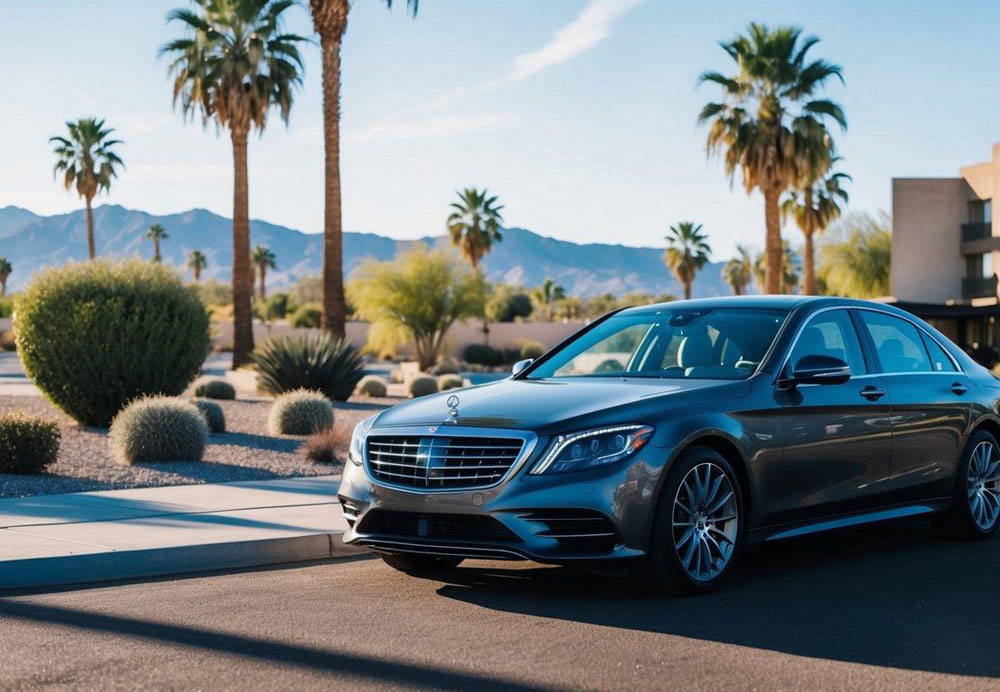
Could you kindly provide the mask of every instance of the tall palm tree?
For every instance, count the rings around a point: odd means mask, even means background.
[[[830,169],[821,178],[805,180],[802,188],[790,191],[782,203],[781,209],[783,218],[793,217],[804,236],[803,259],[803,293],[807,295],[817,295],[817,286],[815,269],[814,234],[821,233],[832,222],[841,216],[841,204],[847,204],[849,197],[843,186],[844,182],[852,180],[850,176],[841,172],[835,172]],[[840,158],[835,157],[832,164]]]
[[[192,250],[189,254],[187,260],[187,265],[192,271],[196,282],[200,281],[201,274],[207,265],[207,258],[200,250]]]
[[[85,200],[88,250],[90,260],[96,258],[96,246],[92,208],[92,201],[99,192],[109,192],[112,181],[125,164],[113,149],[117,145],[122,144],[121,140],[110,139],[113,128],[105,127],[105,120],[96,118],[83,118],[66,123],[68,137],[54,136],[49,138],[49,142],[54,144],[54,153],[57,158],[53,175],[62,175],[65,190],[75,187],[77,194]]]
[[[701,232],[702,225],[686,221],[670,227],[670,232],[665,238],[669,244],[664,255],[664,261],[678,280],[683,284],[685,300],[691,298],[691,286],[697,273],[710,260],[711,250],[707,242],[707,236]]]
[[[766,264],[765,293],[777,293],[782,285],[781,266],[782,247],[779,202],[781,195],[809,172],[820,173],[830,164],[831,138],[826,123],[830,118],[846,130],[846,118],[841,107],[829,99],[817,97],[817,93],[831,77],[843,80],[840,67],[821,59],[807,61],[807,53],[819,40],[814,37],[801,37],[801,29],[783,26],[772,29],[762,24],[750,23],[746,33],[720,45],[738,66],[733,77],[709,70],[699,77],[699,83],[711,82],[722,87],[724,100],[706,104],[699,115],[698,123],[710,123],[707,144],[709,154],[722,152],[726,171],[732,182],[738,168],[747,193],[758,188],[764,197],[766,230]]]
[[[787,240],[782,240],[782,247],[780,281],[776,293],[784,294],[793,292],[799,281],[798,267],[799,263],[798,255]],[[763,292],[767,280],[766,267],[766,254],[760,254],[753,265],[754,278],[759,291]]]
[[[173,91],[175,104],[179,103],[186,118],[200,112],[205,127],[211,122],[230,132],[234,163],[233,262],[234,368],[249,363],[253,344],[251,305],[251,280],[248,197],[247,142],[250,130],[264,131],[271,108],[276,107],[282,120],[287,123],[293,101],[293,91],[301,85],[303,64],[297,45],[306,38],[283,31],[283,13],[295,4],[294,0],[193,0],[191,9],[178,9],[168,13],[168,21],[180,24],[185,35],[162,46],[159,53],[173,58],[168,70],[174,79]]]
[[[722,270],[722,276],[725,282],[732,288],[734,295],[743,295],[753,276],[753,262],[749,249],[741,245],[737,245],[737,256],[729,260]]]
[[[152,240],[154,248],[153,262],[158,263],[162,261],[161,250],[161,241],[170,238],[164,227],[160,223],[155,223],[150,226],[145,235],[146,238]]]
[[[474,186],[457,192],[459,200],[450,205],[452,212],[447,219],[447,226],[453,246],[457,246],[475,271],[483,257],[490,251],[493,243],[502,241],[500,226],[503,220],[501,214],[504,205],[497,205],[498,197],[489,195],[487,189],[477,190]]]
[[[12,265],[6,257],[0,257],[0,297],[5,296],[6,294],[6,284],[9,277],[12,272]]]
[[[253,248],[251,259],[252,263],[257,269],[259,276],[259,296],[262,300],[266,298],[266,273],[268,269],[277,269],[276,258],[274,253],[266,246],[258,245]]]
[[[341,190],[340,177],[340,108],[341,46],[351,5],[350,0],[308,0],[314,28],[319,35],[322,55],[325,170],[323,302],[322,327],[340,339],[345,335],[346,308],[343,281]],[[415,17],[418,6],[418,0],[407,0],[408,7]],[[390,9],[393,0],[383,0]]]

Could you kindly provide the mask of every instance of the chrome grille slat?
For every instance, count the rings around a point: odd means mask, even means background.
[[[366,442],[366,454],[369,471],[373,477],[394,484],[417,488],[440,489],[462,489],[486,486],[496,483],[509,471],[521,455],[525,443],[523,439],[514,437],[470,437],[439,435],[407,435],[385,436],[373,435]]]

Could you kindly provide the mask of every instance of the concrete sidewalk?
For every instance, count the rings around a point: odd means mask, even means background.
[[[320,559],[362,552],[343,544],[340,538],[347,527],[336,498],[339,475],[290,479],[138,489],[40,496],[0,500],[0,588],[55,586]]]

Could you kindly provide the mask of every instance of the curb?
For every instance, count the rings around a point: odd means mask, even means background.
[[[291,537],[125,551],[117,551],[5,561],[0,564],[0,589],[71,586],[101,582],[185,574],[218,570],[246,568],[316,560],[345,558],[370,552],[364,548],[343,544],[343,531]]]

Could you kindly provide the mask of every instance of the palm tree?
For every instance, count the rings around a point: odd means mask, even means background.
[[[68,137],[54,136],[49,138],[49,142],[54,144],[54,152],[58,160],[53,170],[56,176],[62,174],[64,187],[68,190],[75,186],[78,195],[85,200],[89,259],[95,259],[96,247],[92,206],[93,199],[99,192],[108,192],[113,179],[117,177],[119,167],[124,169],[124,163],[114,150],[115,146],[121,144],[121,140],[108,138],[114,129],[105,126],[104,119],[90,118],[67,122]]]
[[[871,298],[889,295],[890,288],[890,272],[892,241],[890,218],[883,213],[877,217],[855,213],[847,216],[831,227],[820,242],[819,250],[820,264],[817,272],[824,284],[826,294],[863,298]]]
[[[260,281],[259,296],[262,300],[266,298],[266,273],[268,269],[277,269],[276,258],[274,253],[266,246],[258,245],[253,248],[251,260],[253,265],[257,268]]]
[[[781,209],[783,218],[793,217],[804,236],[803,261],[803,293],[807,295],[817,295],[813,237],[815,233],[821,233],[830,223],[839,218],[842,212],[840,203],[846,204],[849,200],[848,192],[842,187],[843,181],[850,181],[851,177],[845,173],[828,170],[826,174],[820,178],[807,180],[802,188],[791,191],[782,203]],[[835,163],[840,157],[835,157],[831,163]]]
[[[9,277],[12,272],[12,265],[6,257],[0,257],[0,297],[6,296],[6,284]]]
[[[743,295],[752,278],[753,271],[752,269],[753,263],[749,249],[741,245],[737,245],[737,256],[729,260],[722,270],[722,276],[724,280],[733,290],[734,295]]]
[[[297,45],[306,38],[283,31],[283,13],[295,4],[292,0],[192,0],[192,9],[177,9],[168,14],[168,21],[182,24],[185,35],[162,46],[159,53],[173,58],[168,70],[174,79],[173,89],[175,105],[179,102],[186,118],[200,112],[205,127],[211,122],[230,132],[234,162],[233,261],[233,315],[234,327],[233,368],[249,363],[253,347],[247,165],[247,141],[250,130],[264,131],[271,108],[276,107],[282,120],[287,123],[295,88],[301,85],[303,64]]]
[[[474,271],[482,259],[491,249],[493,242],[502,242],[500,224],[503,220],[500,212],[504,206],[497,204],[498,200],[497,196],[490,196],[486,189],[480,191],[473,187],[456,192],[459,200],[450,205],[452,212],[447,219],[447,226],[453,245],[459,248],[462,254],[469,262]]]
[[[350,0],[308,0],[314,28],[319,35],[322,55],[325,170],[324,252],[322,327],[339,339],[345,335],[346,306],[343,281],[341,192],[340,175],[340,102],[341,46],[351,5]],[[418,0],[407,0],[408,7],[415,17],[418,7]],[[391,8],[392,0],[383,0]]]
[[[192,250],[189,254],[187,260],[187,265],[193,272],[195,281],[199,283],[202,271],[207,267],[207,258],[200,250]]]
[[[691,286],[697,273],[709,260],[711,253],[711,249],[707,243],[707,236],[701,233],[702,225],[686,221],[670,227],[670,232],[665,238],[669,244],[664,255],[664,261],[678,280],[683,284],[685,300],[691,298]]]
[[[830,100],[815,96],[831,76],[843,80],[840,67],[821,59],[806,62],[807,53],[819,40],[814,37],[801,37],[801,29],[790,27],[771,28],[751,22],[746,34],[720,44],[738,66],[734,77],[708,70],[699,77],[699,83],[712,82],[723,87],[723,101],[705,104],[698,118],[699,123],[711,123],[706,143],[709,154],[724,153],[725,169],[732,182],[739,168],[747,193],[757,188],[764,195],[766,230],[766,276],[764,287],[766,293],[777,293],[782,283],[779,197],[808,173],[821,174],[829,164],[832,146],[826,123],[829,117],[846,130],[846,120],[842,107]]]
[[[161,254],[161,241],[170,238],[164,227],[158,223],[154,223],[149,228],[145,236],[148,239],[152,240],[154,248],[153,262],[159,263],[162,259]]]
[[[777,292],[782,294],[793,292],[799,281],[798,267],[799,263],[798,255],[787,240],[782,240],[782,248],[780,280]],[[753,265],[754,278],[758,288],[762,293],[766,283],[766,254],[760,254]]]
[[[565,288],[555,283],[554,279],[547,277],[541,285],[532,290],[531,297],[540,308],[541,316],[547,320],[551,320],[554,314],[553,309],[554,304],[559,301],[565,299],[566,295]]]

